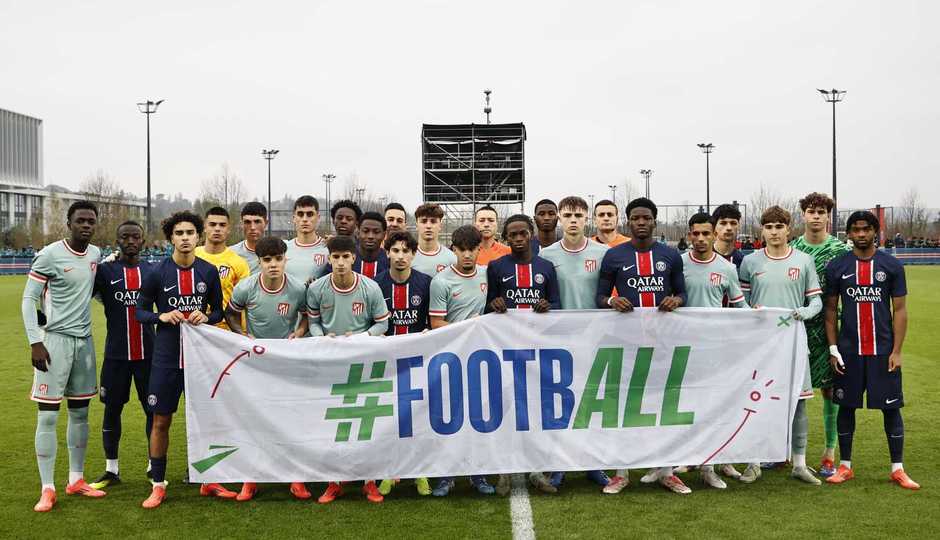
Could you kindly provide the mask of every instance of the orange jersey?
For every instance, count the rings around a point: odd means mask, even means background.
[[[504,244],[495,241],[490,248],[485,248],[481,245],[476,261],[476,264],[485,266],[494,260],[511,253],[511,248]]]
[[[631,240],[631,238],[627,236],[621,234],[617,232],[613,239],[609,242],[605,244],[611,248],[615,247],[619,245],[627,242]],[[596,236],[590,238],[596,242],[600,243],[604,243]]]

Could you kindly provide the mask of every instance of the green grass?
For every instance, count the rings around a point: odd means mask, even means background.
[[[103,500],[77,499],[63,495],[67,474],[64,411],[59,423],[59,448],[56,475],[60,501],[53,512],[40,516],[31,510],[40,492],[33,448],[36,407],[27,397],[33,374],[18,308],[24,277],[0,277],[0,333],[0,373],[5,395],[0,450],[0,537],[33,538],[110,536],[164,538],[168,535],[188,537],[290,537],[294,535],[325,537],[374,536],[452,538],[509,537],[512,533],[507,499],[477,496],[462,481],[453,495],[444,500],[417,497],[412,484],[405,482],[381,505],[371,505],[356,493],[327,506],[292,500],[285,485],[265,485],[256,500],[245,504],[202,498],[195,487],[180,484],[185,471],[185,431],[181,414],[172,429],[169,461],[170,499],[157,511],[143,511],[138,505],[148,494],[142,412],[135,400],[126,405],[121,453],[123,484],[112,488]],[[594,538],[606,535],[617,537],[731,537],[786,536],[797,539],[831,535],[839,538],[905,536],[930,536],[940,512],[940,473],[935,469],[940,432],[931,421],[940,416],[940,405],[930,392],[940,373],[936,352],[940,347],[940,267],[908,267],[910,323],[904,358],[905,389],[906,469],[924,488],[919,492],[908,492],[888,483],[888,455],[879,412],[860,410],[853,462],[857,477],[846,486],[807,486],[791,481],[785,471],[767,472],[759,482],[751,486],[730,482],[726,492],[702,489],[695,471],[684,476],[695,493],[684,497],[664,492],[661,488],[639,485],[639,473],[631,475],[632,486],[617,496],[603,495],[579,474],[569,475],[562,492],[553,496],[530,494],[536,532],[539,537]],[[92,401],[90,421],[92,430],[85,473],[95,478],[104,468],[100,437],[101,403]],[[810,463],[814,466],[822,449],[821,399],[810,400]],[[94,306],[94,333],[99,351],[103,348],[105,329],[101,309]],[[311,486],[317,496],[322,484]]]

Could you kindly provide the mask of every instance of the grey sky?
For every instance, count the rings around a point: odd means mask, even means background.
[[[831,110],[814,90],[818,87],[848,89],[845,101],[838,106],[840,206],[893,205],[909,186],[917,185],[930,207],[940,201],[939,100],[940,3],[934,2],[504,2],[161,2],[142,12],[125,2],[0,2],[0,107],[45,119],[45,181],[75,188],[84,176],[102,168],[138,195],[145,192],[145,124],[134,103],[147,97],[167,99],[152,123],[154,192],[196,194],[199,182],[228,162],[257,197],[266,191],[262,147],[280,148],[274,167],[274,194],[324,194],[320,174],[331,170],[342,181],[354,171],[371,190],[391,193],[409,206],[420,200],[420,123],[482,122],[482,88],[494,88],[494,122],[526,122],[529,208],[537,198],[581,194],[609,195],[606,185],[630,178],[639,186],[639,168],[653,168],[652,196],[658,203],[704,202],[704,158],[694,144],[712,141],[712,201],[746,200],[761,181],[791,195],[831,188]]]

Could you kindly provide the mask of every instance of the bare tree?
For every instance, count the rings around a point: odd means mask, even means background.
[[[787,197],[783,195],[776,189],[761,183],[758,191],[752,194],[750,198],[748,212],[748,225],[751,230],[759,230],[760,215],[768,208],[775,205],[787,210],[791,215],[791,228],[795,233],[802,225],[802,214],[799,205],[799,199],[795,197]]]
[[[120,184],[104,171],[101,169],[85,178],[81,183],[78,191],[98,207],[98,226],[93,243],[104,246],[114,244],[116,237],[116,229],[119,224],[131,218],[131,204],[133,200],[133,196],[121,188]]]
[[[246,186],[242,180],[230,167],[227,163],[223,163],[218,172],[211,177],[203,180],[200,186],[200,192],[199,199],[205,204],[218,205],[230,210],[239,207],[246,195]]]
[[[926,232],[928,224],[928,212],[922,201],[918,189],[912,186],[903,196],[899,208],[902,226],[906,232],[908,237],[917,236],[923,236]]]
[[[42,246],[50,243],[67,237],[68,231],[66,223],[67,205],[60,195],[56,192],[52,192],[47,201],[47,206],[44,218],[46,225],[46,234]]]

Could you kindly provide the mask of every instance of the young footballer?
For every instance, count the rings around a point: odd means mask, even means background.
[[[430,289],[431,277],[410,268],[417,248],[417,242],[408,232],[396,231],[388,234],[384,243],[384,252],[388,254],[389,268],[376,277],[376,281],[379,285],[390,313],[389,326],[386,335],[390,336],[424,332],[430,329],[429,315]],[[432,493],[427,477],[416,478],[416,485],[419,495],[426,496]],[[389,494],[398,479],[384,479],[379,486],[379,492],[384,496]],[[364,217],[363,227],[368,223]]]
[[[456,229],[452,236],[452,245],[457,261],[432,277],[430,291],[431,297],[429,312],[432,328],[436,329],[481,315],[486,305],[487,290],[486,267],[476,264],[482,237],[477,229],[469,225],[465,225]],[[470,476],[471,485],[481,494],[490,495],[496,491],[483,475]],[[438,497],[447,496],[455,486],[454,477],[440,478],[432,494]]]
[[[658,208],[650,199],[638,198],[630,202],[626,209],[632,239],[608,250],[602,260],[595,305],[600,308],[611,308],[623,313],[631,312],[636,307],[656,308],[664,312],[670,312],[686,303],[686,294],[682,260],[677,250],[655,240],[654,233]],[[663,467],[653,470],[642,478],[644,482],[657,482],[675,493],[686,494],[692,492],[673,471],[673,467]],[[615,475],[626,479],[629,471],[619,469]],[[612,296],[615,286],[618,296]],[[604,493],[616,493],[612,488]]]
[[[354,271],[359,273],[371,279],[375,279],[377,275],[389,270],[389,259],[386,251],[382,249],[382,243],[386,234],[386,222],[381,215],[376,212],[365,212],[361,217],[357,235],[359,250],[357,254]]]
[[[255,246],[257,242],[264,234],[267,226],[268,212],[264,204],[257,202],[250,202],[244,205],[240,213],[241,222],[244,238],[244,240],[232,246],[231,249],[238,255],[248,263],[251,275],[256,274],[260,269],[254,251]]]
[[[358,226],[363,213],[358,204],[348,199],[344,199],[335,203],[330,210],[331,218],[337,236],[344,236],[355,237]]]
[[[558,223],[558,207],[551,199],[543,199],[535,204],[533,219],[536,233],[533,233],[531,241],[533,254],[538,255],[541,249],[549,246],[553,244],[557,241],[557,234],[556,230]],[[504,240],[509,241],[505,236]]]
[[[141,504],[145,509],[157,508],[166,497],[166,473],[170,426],[184,388],[183,370],[186,360],[181,345],[180,325],[218,324],[223,318],[221,285],[218,271],[215,266],[195,256],[195,250],[203,230],[203,219],[187,210],[173,214],[162,223],[162,231],[174,247],[173,255],[158,263],[142,283],[135,312],[138,321],[143,324],[156,325],[153,359],[147,399],[154,418],[150,439],[151,472],[153,485],[151,495]],[[220,484],[202,484],[200,495],[233,498],[237,495]]]
[[[829,353],[824,324],[823,313],[805,321],[810,357],[811,380],[814,388],[820,388],[823,400],[823,415],[825,435],[825,448],[819,471],[819,476],[828,477],[835,473],[834,462],[834,455],[837,438],[836,419],[839,407],[832,402],[832,383],[834,374],[829,363]],[[827,264],[837,257],[850,251],[847,245],[829,233],[831,211],[835,202],[825,194],[813,192],[800,200],[805,227],[805,233],[791,242],[791,246],[811,256],[814,260],[816,270],[821,282],[821,288],[826,289],[825,277]]]
[[[228,305],[233,289],[238,282],[248,277],[251,272],[247,261],[226,245],[229,232],[229,214],[227,210],[218,206],[209,209],[206,213],[204,221],[205,235],[205,244],[195,249],[195,256],[214,265],[218,269],[223,296],[223,310]],[[224,320],[217,324],[218,328],[229,329]]]
[[[415,210],[416,227],[418,235],[418,251],[413,262],[413,268],[432,277],[457,261],[453,252],[440,244],[439,237],[443,224],[444,211],[438,204],[423,204]]]
[[[509,243],[512,253],[491,262],[487,267],[487,312],[505,313],[509,309],[530,309],[538,313],[546,313],[551,309],[561,309],[558,280],[553,264],[549,261],[534,254],[531,241],[534,231],[534,225],[528,216],[518,214],[509,217],[505,222],[503,228],[503,236]],[[533,486],[546,493],[556,493],[557,489],[542,472],[531,472],[528,477]],[[509,491],[509,475],[500,475],[496,490],[503,496]]]
[[[541,250],[539,255],[553,264],[558,282],[561,309],[594,309],[601,260],[608,249],[605,245],[590,241],[585,235],[585,230],[588,219],[588,205],[581,197],[570,196],[560,200],[558,213],[563,233],[562,239],[554,244]],[[603,471],[596,470],[587,472],[587,477],[602,487],[606,487],[611,481]],[[556,471],[550,478],[550,482],[557,490],[560,486],[565,474]]]
[[[476,210],[474,218],[474,225],[481,234],[482,239],[477,260],[477,264],[485,266],[492,261],[501,257],[507,255],[511,252],[510,247],[495,240],[498,226],[498,216],[496,210],[492,207],[487,205],[481,207]]]
[[[242,281],[235,287],[230,301],[225,310],[225,317],[232,331],[258,339],[291,339],[305,335],[307,330],[306,307],[306,282],[285,273],[287,245],[280,238],[265,236],[258,241],[255,250],[260,262],[261,271],[258,275]],[[252,500],[257,491],[257,483],[245,482],[235,500],[244,501]],[[292,482],[289,490],[296,499],[308,499],[312,496],[302,482]],[[244,313],[248,328],[242,328],[242,317]]]
[[[812,257],[789,246],[790,213],[778,206],[770,206],[761,216],[762,232],[766,247],[747,256],[743,260],[739,274],[742,289],[751,307],[775,307],[793,310],[792,317],[797,320],[810,320],[822,309],[821,290]],[[821,483],[806,466],[805,457],[807,445],[808,424],[805,400],[813,396],[808,358],[802,389],[792,424],[793,437],[791,450],[793,462],[791,477],[816,486]],[[760,464],[753,463],[748,465],[739,480],[746,483],[755,482],[761,475]]]
[[[713,210],[711,220],[714,225],[714,242],[713,251],[739,269],[745,255],[736,247],[736,241],[740,225],[741,213],[737,207],[731,204],[721,204]]]
[[[295,200],[293,209],[292,220],[295,231],[295,237],[287,243],[285,273],[304,283],[309,283],[327,273],[328,259],[328,253],[325,240],[316,233],[319,220],[319,203],[315,197],[308,195],[304,195]]]
[[[697,213],[690,218],[687,236],[691,249],[682,255],[683,267],[688,307],[722,308],[726,300],[731,307],[746,307],[744,295],[740,286],[737,269],[732,263],[717,254],[713,249],[715,238],[715,227],[711,217],[703,213]],[[701,477],[704,484],[717,489],[725,489],[728,485],[717,475],[713,463],[701,466]],[[721,465],[721,473],[733,478],[739,478],[740,474],[731,464]]]
[[[327,242],[332,272],[314,281],[308,288],[306,297],[311,335],[335,337],[364,333],[374,336],[386,334],[390,315],[380,288],[376,282],[353,271],[356,255],[356,243],[348,236],[335,236]],[[328,504],[343,494],[343,488],[339,482],[330,482],[327,488],[317,501],[322,504]],[[370,502],[381,503],[384,497],[379,493],[374,481],[365,481],[363,491]]]
[[[877,216],[867,211],[856,211],[847,220],[847,234],[853,245],[853,250],[830,261],[827,268],[825,325],[831,358],[831,365],[835,372],[834,399],[839,406],[838,427],[840,462],[838,470],[826,481],[838,485],[854,478],[852,454],[856,409],[863,408],[863,394],[867,394],[867,408],[881,409],[891,462],[891,480],[903,488],[916,490],[921,487],[905,473],[903,466],[904,427],[900,409],[903,405],[902,374],[902,347],[907,330],[906,287],[904,268],[896,258],[877,248],[877,237],[880,226]],[[842,302],[841,321],[838,312],[838,303]]]
[[[38,404],[38,417],[35,435],[35,451],[42,485],[40,499],[34,507],[36,512],[49,512],[56,503],[54,472],[57,449],[57,422],[61,401],[66,398],[68,405],[67,443],[69,458],[69,476],[66,494],[102,498],[106,493],[91,487],[84,479],[83,473],[88,434],[88,404],[97,393],[95,351],[91,335],[91,319],[90,306],[100,250],[89,243],[96,230],[98,214],[96,206],[88,201],[76,201],[67,210],[68,238],[49,244],[34,256],[23,295],[21,309],[27,337],[30,345],[33,382],[30,398]],[[40,327],[37,306],[40,302],[46,319],[44,327]]]
[[[122,431],[121,417],[124,406],[129,400],[132,381],[136,389],[136,393],[145,415],[145,433],[149,441],[153,417],[146,402],[152,358],[154,334],[153,326],[142,324],[137,320],[135,309],[142,284],[153,269],[153,264],[139,258],[140,251],[145,244],[143,228],[137,222],[127,221],[117,227],[116,241],[120,254],[117,260],[100,264],[95,277],[94,293],[102,302],[107,323],[107,329],[99,395],[104,407],[102,430],[103,447],[106,460],[106,470],[91,486],[98,490],[121,482],[119,466],[119,447]]]
[[[397,202],[389,202],[384,209],[384,216],[387,227],[387,232],[390,234],[394,232],[407,232],[407,214],[403,205]]]
[[[595,204],[594,211],[594,220],[597,230],[597,234],[591,239],[596,242],[607,245],[609,247],[615,247],[630,240],[630,238],[619,233],[617,229],[619,221],[619,215],[617,205],[612,201],[604,199]]]

